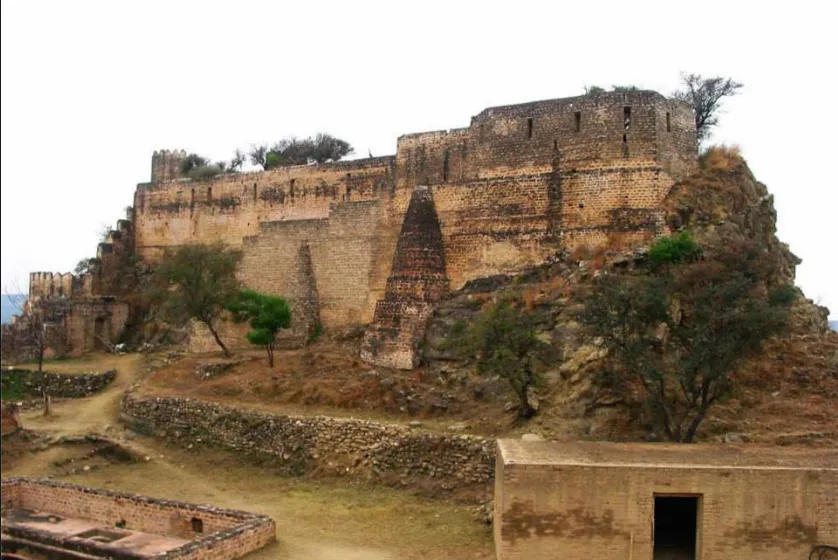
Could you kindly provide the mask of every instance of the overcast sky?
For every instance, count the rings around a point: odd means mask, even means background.
[[[148,181],[153,150],[179,148],[227,160],[236,147],[325,131],[350,140],[360,156],[394,154],[399,134],[467,126],[471,116],[490,106],[577,95],[588,85],[632,84],[670,94],[683,71],[732,77],[746,84],[741,96],[728,102],[713,141],[738,144],[756,175],[775,196],[780,236],[804,262],[798,269],[798,282],[809,297],[838,312],[838,174],[833,164],[838,154],[836,9],[827,2],[658,2],[529,2],[521,0],[501,2],[359,2],[185,2],[2,1],[2,285],[5,291],[17,282],[26,291],[29,271],[70,271],[80,258],[94,255],[100,229],[118,220],[131,202],[136,183]]]

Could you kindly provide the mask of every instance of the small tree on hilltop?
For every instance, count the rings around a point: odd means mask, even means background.
[[[236,322],[249,322],[251,329],[247,336],[248,341],[254,345],[263,346],[266,350],[270,367],[274,367],[274,352],[276,341],[276,336],[280,329],[286,329],[290,327],[291,315],[289,304],[282,298],[263,294],[250,290],[241,290],[234,301],[228,305],[228,310],[232,312]]]
[[[462,322],[457,322],[445,347],[465,357],[477,357],[477,373],[499,376],[507,380],[519,400],[518,416],[522,418],[530,418],[536,414],[536,410],[530,402],[528,394],[530,388],[536,388],[542,384],[542,379],[536,368],[537,362],[544,361],[553,347],[536,337],[534,315],[516,307],[508,300],[502,300],[483,311],[471,327]]]
[[[166,254],[153,273],[151,301],[158,306],[166,319],[175,324],[185,324],[190,320],[196,320],[207,327],[227,358],[231,355],[218,334],[216,324],[221,314],[234,299],[239,289],[239,284],[235,276],[235,271],[241,256],[240,252],[226,248],[221,242],[210,244],[195,244],[182,246]]]
[[[664,238],[652,252],[659,255],[657,264],[647,273],[603,274],[596,281],[590,294],[584,299],[579,318],[594,336],[601,338],[610,355],[600,374],[600,383],[628,397],[638,388],[654,424],[673,442],[692,442],[710,407],[729,395],[734,385],[737,369],[745,359],[759,351],[764,340],[783,329],[786,323],[789,287],[767,292],[763,280],[770,265],[754,246],[746,244],[726,248],[711,259],[698,259],[699,252],[682,238],[674,242]]]
[[[229,165],[229,169],[232,171],[240,171],[245,162],[247,157],[240,149],[236,149],[232,158]]]
[[[354,152],[354,148],[346,141],[332,136],[328,134],[318,133],[313,142],[313,150],[311,157],[318,163],[324,163],[328,161],[332,161],[336,162],[340,160],[344,157]]]
[[[697,74],[684,74],[682,78],[682,89],[673,93],[673,98],[689,103],[693,108],[698,139],[699,143],[708,138],[712,128],[718,124],[718,115],[723,98],[737,95],[744,85],[729,78],[718,77],[705,78]]]
[[[251,164],[259,166],[266,170],[266,158],[268,150],[267,145],[256,145],[252,146],[248,154]]]

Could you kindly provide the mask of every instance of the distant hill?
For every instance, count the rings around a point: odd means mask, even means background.
[[[838,331],[838,320],[834,320],[836,321],[831,321],[830,320],[829,325],[833,330]]]
[[[5,324],[9,323],[13,315],[21,313],[20,312],[18,305],[21,300],[25,297],[24,294],[2,294],[0,297],[0,303],[2,304],[0,307],[0,323]]]

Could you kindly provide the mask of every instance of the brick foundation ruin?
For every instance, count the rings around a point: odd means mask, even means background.
[[[105,558],[117,560],[150,558],[169,559],[236,559],[275,541],[275,523],[267,516],[245,512],[159,499],[62,483],[46,479],[16,477],[2,479],[2,509],[0,545],[4,557],[86,560]]]

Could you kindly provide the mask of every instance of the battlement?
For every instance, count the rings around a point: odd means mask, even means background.
[[[29,299],[35,301],[42,299],[55,298],[88,297],[93,296],[93,273],[78,275],[69,272],[63,273],[57,272],[31,272],[29,282]]]
[[[467,127],[399,135],[395,155],[320,164],[287,166],[259,172],[231,172],[199,180],[180,176],[184,150],[162,150],[153,153],[151,182],[139,184],[134,194],[133,221],[120,221],[99,246],[92,281],[48,273],[36,273],[31,282],[33,294],[119,296],[131,290],[122,279],[126,256],[153,262],[168,249],[186,244],[220,241],[243,252],[237,275],[245,286],[289,299],[292,306],[292,335],[303,340],[313,327],[338,328],[369,323],[362,356],[383,366],[408,367],[415,366],[426,322],[437,301],[475,278],[499,274],[513,274],[554,254],[581,245],[595,246],[615,237],[640,239],[666,230],[660,204],[675,182],[697,169],[696,131],[691,106],[650,91],[632,90],[491,107],[472,117]],[[90,313],[79,319],[78,347],[91,345],[90,329],[114,335],[124,323],[125,309],[111,308],[112,322]],[[246,345],[239,325],[221,326],[225,341],[232,347]],[[215,343],[207,333],[193,332],[192,349],[211,350]]]

